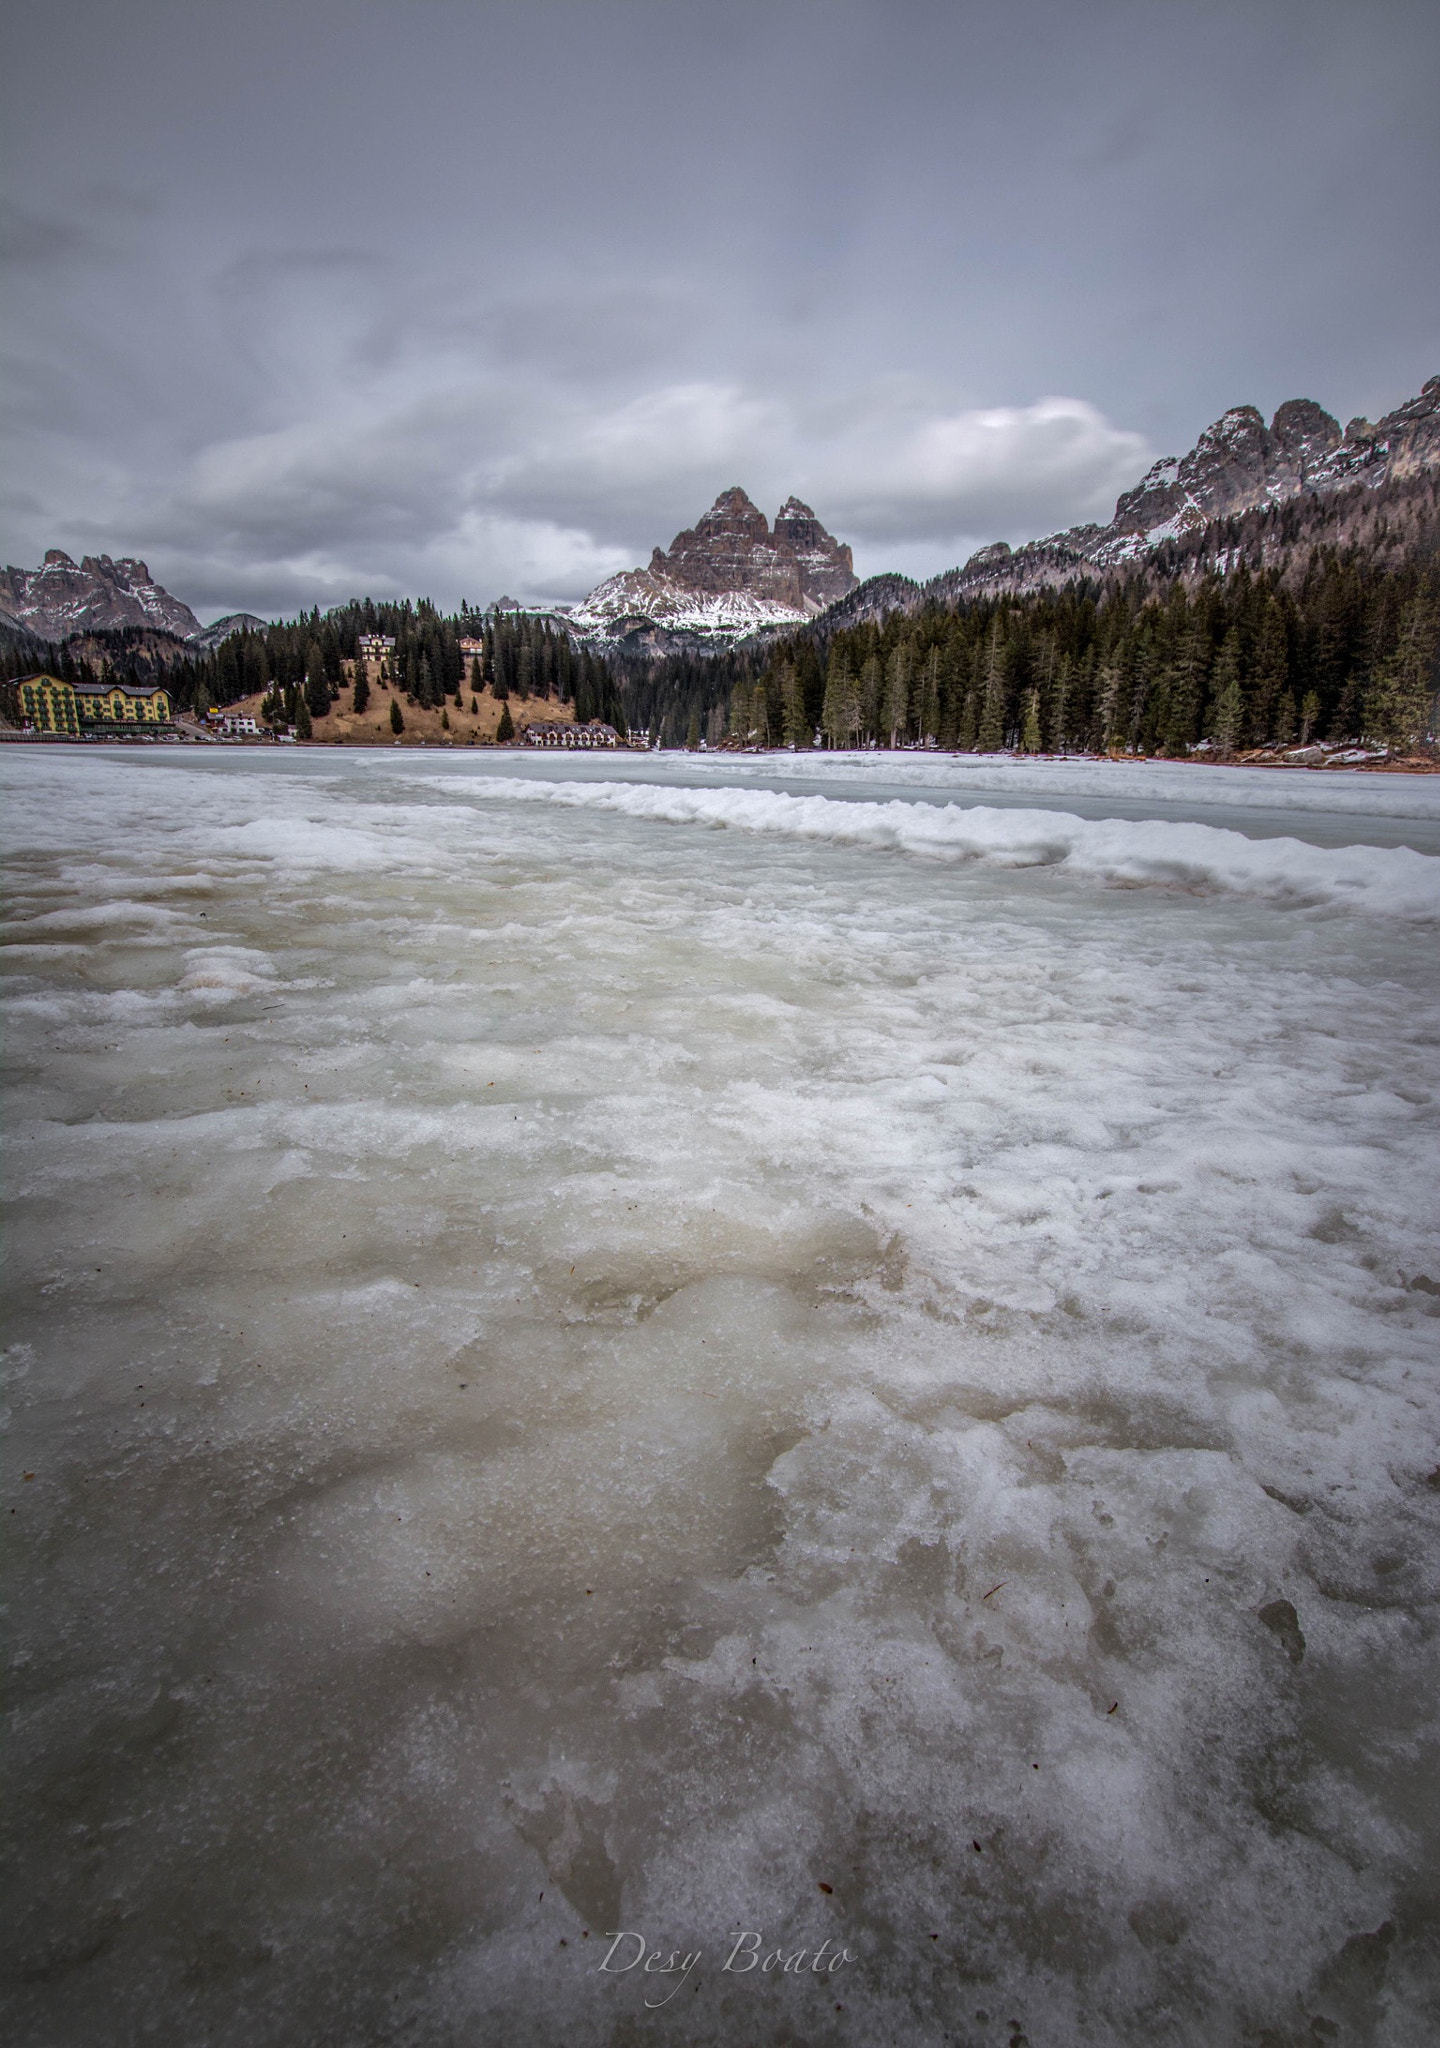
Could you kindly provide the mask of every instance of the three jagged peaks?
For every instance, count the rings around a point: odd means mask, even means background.
[[[773,525],[738,484],[723,491],[695,525],[676,534],[668,549],[655,548],[648,568],[624,572],[599,585],[570,616],[576,624],[616,638],[641,630],[725,638],[764,626],[802,623],[857,586],[850,547],[830,534],[807,504],[791,495],[782,506]]]
[[[745,592],[803,616],[846,594],[856,583],[850,548],[828,533],[810,507],[792,495],[781,508],[773,528],[745,491],[737,485],[724,490],[694,527],[678,533],[668,550],[654,549],[649,574],[665,577],[688,589],[709,594]]]

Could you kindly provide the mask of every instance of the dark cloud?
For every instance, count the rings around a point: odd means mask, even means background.
[[[131,0],[122,37],[98,0],[13,0],[0,93],[10,206],[0,238],[26,283],[6,299],[18,376],[8,417],[0,555],[34,562],[48,544],[141,554],[189,602],[268,611],[358,590],[570,596],[669,537],[735,480],[772,511],[794,489],[855,545],[860,566],[933,570],[978,544],[1101,516],[1153,454],[1180,451],[1227,405],[1311,394],[1342,415],[1383,412],[1437,368],[1435,20],[1429,5],[1218,0],[1198,10],[1122,0],[1019,0],[1005,9],[944,1],[550,0],[542,7],[454,0],[253,0],[244,10]]]

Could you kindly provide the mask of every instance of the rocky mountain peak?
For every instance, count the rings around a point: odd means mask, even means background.
[[[1003,542],[980,549],[961,567],[932,580],[924,594],[947,603],[1003,591],[1018,593],[1062,584],[1080,576],[1142,564],[1168,542],[1185,542],[1192,550],[1213,522],[1265,511],[1302,497],[1310,501],[1306,532],[1318,532],[1326,502],[1358,487],[1374,505],[1395,503],[1399,525],[1420,515],[1399,505],[1416,481],[1440,469],[1440,382],[1440,376],[1428,378],[1419,393],[1377,422],[1355,417],[1342,433],[1337,420],[1312,399],[1296,398],[1279,405],[1268,427],[1257,407],[1234,406],[1201,433],[1188,455],[1158,460],[1135,487],[1121,495],[1109,524],[1078,526],[1012,550]],[[1335,532],[1358,532],[1367,523],[1363,510],[1334,508]],[[1282,556],[1289,542],[1272,535],[1266,544]],[[856,603],[866,603],[867,584]]]
[[[810,508],[792,496],[782,508],[772,532],[766,517],[740,486],[723,491],[694,527],[678,533],[668,550],[654,550],[649,573],[667,578],[687,589],[708,594],[744,593],[805,615],[855,586],[851,550],[831,537]]]
[[[7,567],[0,575],[0,614],[43,639],[58,642],[76,633],[114,630],[132,625],[188,638],[201,630],[194,612],[152,580],[147,564],[137,558],[114,560],[107,555],[85,556],[79,567],[63,549],[49,549],[37,571]]]
[[[677,534],[668,549],[654,548],[648,569],[626,572],[599,586],[571,615],[577,625],[608,633],[637,631],[658,624],[673,633],[698,633],[713,644],[759,625],[803,621],[856,586],[850,547],[835,540],[808,505],[791,496],[782,507],[773,528],[745,490],[736,485],[722,492],[694,526]]]

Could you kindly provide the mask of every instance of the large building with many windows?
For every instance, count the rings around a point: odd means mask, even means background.
[[[164,686],[132,683],[85,682],[73,683],[44,672],[22,676],[9,689],[21,722],[37,731],[78,736],[86,731],[169,725],[172,715],[171,701]]]

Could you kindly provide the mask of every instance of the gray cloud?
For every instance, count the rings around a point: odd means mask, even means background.
[[[1173,10],[1119,0],[1021,0],[1005,10],[933,0],[474,5],[255,0],[243,11],[134,0],[119,39],[98,0],[16,0],[0,94],[12,210],[0,230],[26,284],[6,300],[12,360],[0,553],[32,563],[49,544],[139,554],[198,607],[276,610],[357,591],[573,596],[689,523],[720,488],[739,480],[771,511],[794,489],[855,547],[861,567],[931,571],[990,537],[1022,538],[1107,511],[1154,453],[1177,452],[1229,404],[1310,394],[1341,414],[1383,411],[1435,372],[1440,290],[1435,234],[1437,48],[1428,6],[1277,0]]]

